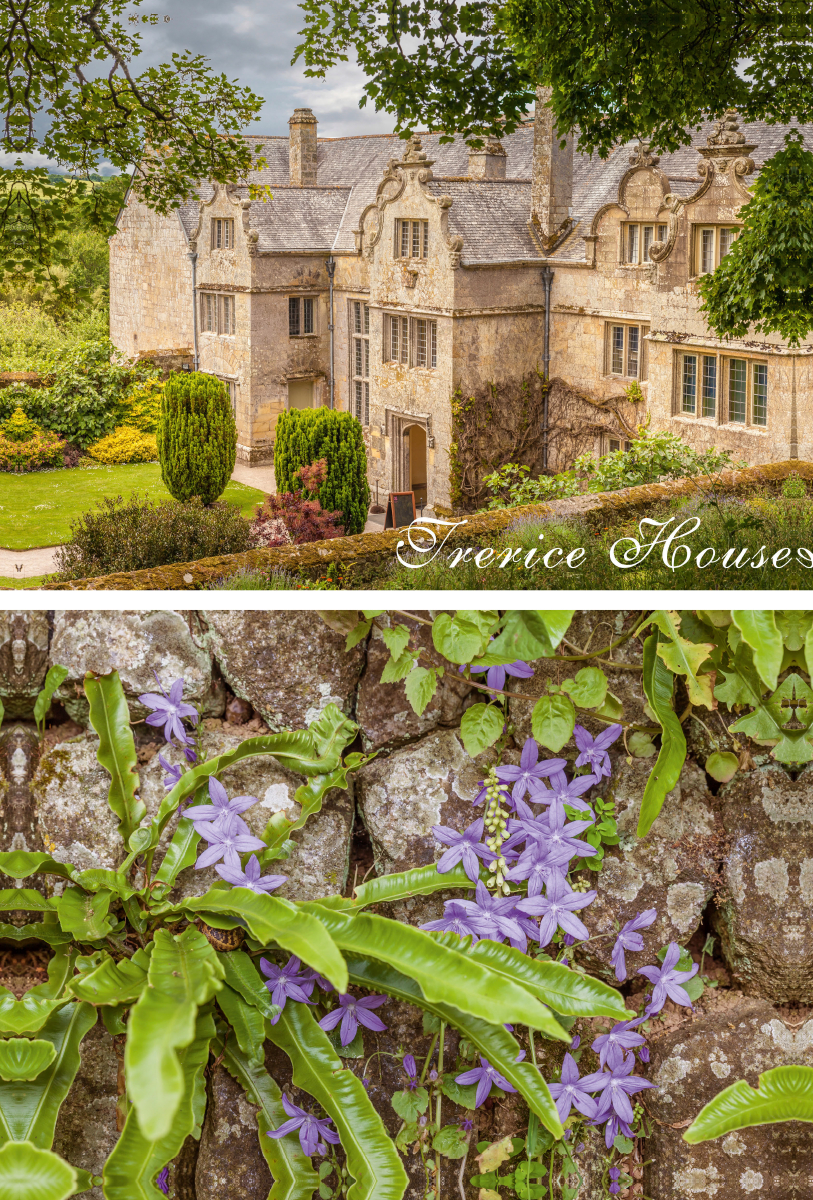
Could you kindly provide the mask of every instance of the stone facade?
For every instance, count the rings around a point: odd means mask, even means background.
[[[162,219],[130,195],[111,243],[111,337],[125,354],[182,352],[228,383],[238,422],[238,459],[251,463],[271,460],[276,417],[287,408],[331,403],[358,416],[364,427],[371,483],[382,491],[414,489],[418,501],[448,505],[452,395],[523,376],[544,366],[544,291],[540,268],[552,269],[549,376],[601,403],[620,396],[636,380],[642,389],[634,417],[679,433],[698,449],[716,445],[753,464],[813,456],[811,343],[792,353],[777,337],[724,342],[710,336],[699,310],[698,280],[727,250],[755,170],[782,145],[783,126],[739,125],[735,114],[701,129],[690,145],[659,159],[642,144],[618,146],[605,162],[574,151],[572,138],[560,148],[543,92],[534,117],[505,138],[470,153],[460,137],[444,145],[434,133],[403,142],[393,136],[320,139],[311,109],[296,109],[288,138],[249,138],[264,162],[249,179],[272,194],[252,200],[247,186],[205,186],[198,201]],[[629,432],[605,419],[582,448],[606,453]],[[336,264],[331,315],[328,263]]]

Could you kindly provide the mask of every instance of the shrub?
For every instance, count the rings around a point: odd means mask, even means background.
[[[343,529],[348,534],[360,533],[364,528],[369,508],[370,494],[366,476],[367,462],[361,425],[350,413],[321,408],[305,410],[292,410],[281,414],[277,421],[274,464],[276,483],[279,493],[290,493],[296,491],[296,477],[301,468],[324,458],[327,463],[327,477],[319,488],[319,502],[324,510],[341,510]]]
[[[164,388],[164,382],[157,378],[151,378],[138,382],[125,397],[123,403],[125,414],[124,423],[146,433],[156,434],[159,422]]]
[[[44,431],[18,407],[10,417],[0,426],[0,471],[27,471],[63,465],[63,443],[52,434]]]
[[[157,460],[158,454],[156,438],[153,434],[143,433],[138,429],[128,425],[121,425],[110,434],[87,449],[87,455],[94,460],[108,465],[130,463],[153,462]]]
[[[329,512],[322,509],[317,493],[327,478],[328,469],[326,460],[322,459],[299,469],[295,478],[302,483],[302,488],[294,492],[280,493],[267,497],[266,501],[257,508],[257,515],[251,526],[255,546],[280,546],[290,542],[298,544],[341,537],[344,531],[339,521],[342,515],[340,511]]]
[[[747,464],[734,464],[729,453],[712,449],[698,453],[674,433],[664,430],[652,432],[639,425],[638,437],[633,440],[629,451],[615,451],[596,460],[589,454],[576,459],[574,466],[577,472],[587,478],[587,492],[598,492],[645,484],[664,478],[696,477],[702,475],[711,476],[728,467]]]
[[[222,383],[214,376],[200,372],[186,373],[181,372],[171,375],[164,388],[163,404],[157,430],[157,440],[163,482],[172,496],[183,503],[198,495],[204,504],[210,504],[220,496],[228,483],[235,465],[237,431],[228,395]]]
[[[56,554],[57,580],[61,581],[149,568],[244,551],[251,547],[250,528],[235,506],[219,503],[207,509],[197,497],[187,503],[169,502],[158,504],[135,492],[128,499],[107,497],[98,502],[96,510],[84,514],[72,523],[70,539]]]

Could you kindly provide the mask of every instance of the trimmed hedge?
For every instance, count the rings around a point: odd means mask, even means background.
[[[198,495],[206,506],[217,500],[227,485],[235,466],[237,431],[228,394],[222,382],[213,375],[200,372],[179,372],[171,375],[164,388],[160,419],[156,433],[162,480],[173,498],[183,503]]]
[[[327,479],[319,486],[318,499],[323,510],[341,512],[345,535],[353,535],[362,532],[366,523],[370,500],[370,493],[367,481],[367,461],[361,424],[350,413],[319,408],[283,412],[277,420],[274,462],[276,487],[279,493],[294,492],[299,489],[298,470],[320,459],[326,459],[328,467]]]

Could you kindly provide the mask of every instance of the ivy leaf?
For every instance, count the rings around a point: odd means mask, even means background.
[[[556,753],[568,742],[574,731],[576,716],[573,704],[567,696],[560,694],[541,697],[534,707],[531,720],[532,732],[535,740]]]
[[[429,1098],[427,1090],[423,1087],[418,1087],[414,1091],[406,1090],[395,1092],[391,1098],[391,1104],[398,1116],[406,1122],[415,1122],[418,1115],[424,1113],[428,1106]]]
[[[464,1159],[468,1151],[468,1141],[465,1134],[458,1125],[446,1125],[434,1137],[432,1141],[432,1148],[450,1160]]]
[[[562,684],[562,688],[570,697],[575,705],[580,708],[598,708],[603,704],[607,695],[608,681],[604,672],[597,667],[586,667],[579,670],[574,678],[565,680]]]
[[[464,712],[461,723],[460,734],[465,750],[471,757],[475,757],[498,740],[503,731],[505,719],[502,708],[495,704],[478,703],[473,705]]]
[[[408,646],[410,638],[410,629],[401,623],[391,628],[386,627],[382,629],[382,637],[384,642],[394,659],[400,658]]]
[[[425,710],[435,694],[437,687],[437,671],[433,668],[428,669],[416,666],[407,676],[405,685],[406,695],[414,711],[420,716]]]
[[[396,658],[391,657],[386,664],[381,674],[381,683],[395,683],[405,679],[412,670],[417,660],[417,651],[407,650],[400,657]]]

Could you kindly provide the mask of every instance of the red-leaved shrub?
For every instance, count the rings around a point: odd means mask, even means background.
[[[338,522],[342,516],[341,510],[330,512],[322,509],[317,496],[319,487],[327,477],[327,460],[321,459],[300,469],[297,476],[303,487],[297,491],[270,495],[258,509],[251,527],[254,546],[275,547],[291,543],[297,544],[330,539],[343,536],[345,528]]]

